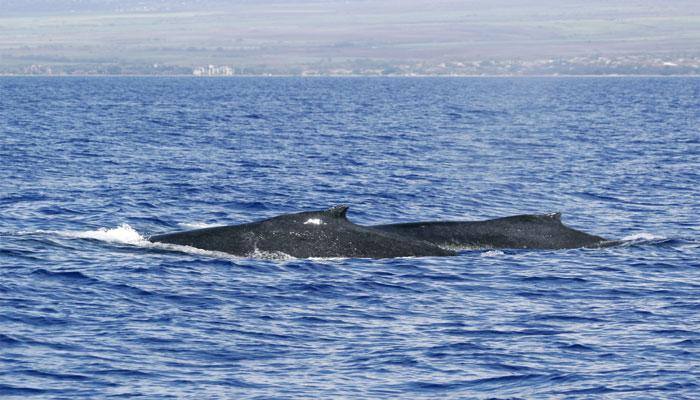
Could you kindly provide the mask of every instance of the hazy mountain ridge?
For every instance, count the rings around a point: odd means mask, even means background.
[[[366,1],[247,1],[227,2],[211,0],[173,2],[159,1],[51,1],[43,0],[29,6],[23,2],[0,1],[0,73],[142,73],[149,74],[190,73],[207,65],[228,66],[234,73],[325,74],[481,74],[680,73],[698,73],[700,52],[700,2],[625,1],[613,3],[601,1],[542,1],[534,5],[512,0],[490,2],[394,0]]]

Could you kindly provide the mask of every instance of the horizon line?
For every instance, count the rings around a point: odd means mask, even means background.
[[[312,75],[290,74],[254,74],[198,76],[191,74],[34,74],[0,73],[0,77],[34,77],[57,78],[84,77],[135,77],[180,78],[189,77],[195,79],[212,79],[249,78],[253,77],[262,78],[288,77],[305,78],[410,78],[563,78],[608,77],[612,78],[617,77],[680,77],[699,78],[700,74],[543,74],[521,75],[494,74],[472,75],[450,75],[428,74],[394,75],[364,74],[324,74]]]

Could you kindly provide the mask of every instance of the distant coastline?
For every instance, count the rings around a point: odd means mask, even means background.
[[[282,1],[264,0],[233,2],[214,0],[167,2],[148,0],[101,1],[44,0],[37,2],[9,2],[0,17],[0,75],[77,76],[314,76],[331,77],[379,76],[426,77],[695,76],[700,75],[700,2],[689,0],[670,2],[655,0],[628,3],[590,0],[582,7],[546,2],[506,2],[508,6],[481,2],[409,0],[375,0],[371,1],[315,0]]]
[[[78,61],[70,63],[57,63],[49,61],[25,61],[15,60],[16,64],[0,63],[0,75],[85,76],[186,76],[209,77],[262,76],[453,76],[611,76],[681,76],[700,75],[700,53],[694,55],[658,56],[649,54],[645,55],[610,56],[594,55],[567,58],[509,59],[433,61],[428,61],[348,60],[337,62],[326,62],[320,61],[298,64],[291,61],[285,63],[252,65],[233,61],[225,64],[154,63],[135,63],[124,61],[108,63],[86,63]]]
[[[110,77],[115,78],[145,78],[149,77],[156,78],[181,78],[204,79],[225,79],[248,78],[307,78],[311,79],[318,78],[395,78],[399,79],[412,78],[463,78],[467,79],[472,78],[700,78],[700,73],[690,74],[579,74],[519,75],[330,75],[304,75],[282,74],[260,74],[221,76],[197,76],[189,74],[60,74],[14,74],[0,73],[0,77],[25,77],[48,78],[65,78],[78,77],[87,78],[91,77],[100,78]]]

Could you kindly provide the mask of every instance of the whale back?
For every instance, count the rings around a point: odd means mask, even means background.
[[[464,221],[422,222],[382,225],[376,225],[371,228],[424,241],[448,248],[462,249],[475,248],[513,248],[556,249],[598,246],[605,242],[604,238],[576,230],[566,226],[561,221],[561,213],[553,213],[537,215],[518,215],[482,221]]]
[[[416,256],[435,256],[454,255],[452,251],[444,249],[434,244],[356,225],[347,219],[348,206],[340,205],[324,210],[287,214],[256,222],[238,225],[209,228],[151,237],[150,241],[189,246],[206,250],[221,251],[240,256],[250,256],[259,252],[268,253],[282,253],[298,258],[321,257],[355,257],[382,258]]]

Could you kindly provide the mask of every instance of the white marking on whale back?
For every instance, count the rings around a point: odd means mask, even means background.
[[[308,224],[319,225],[323,224],[323,221],[319,218],[312,218],[303,223],[306,225]]]
[[[184,227],[182,228],[191,229],[201,229],[215,227],[222,226],[219,224],[202,223],[198,222],[194,222],[190,223],[179,223],[178,225]]]

